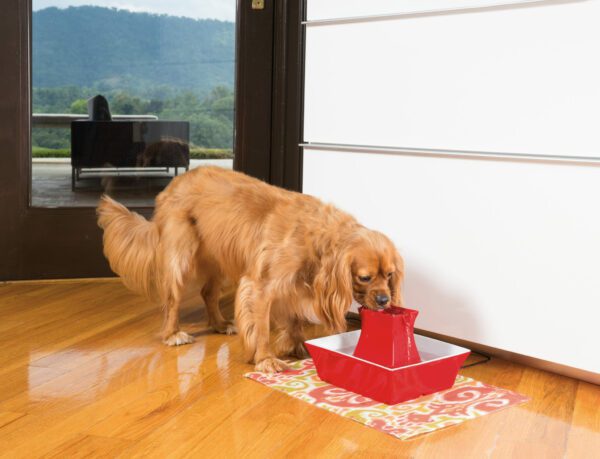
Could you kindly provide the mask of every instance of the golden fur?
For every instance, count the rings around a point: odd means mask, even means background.
[[[154,216],[150,222],[105,195],[98,208],[99,224],[104,230],[104,252],[114,270],[129,288],[161,301],[165,311],[163,341],[171,346],[193,342],[193,338],[179,329],[178,310],[184,283],[193,278],[200,278],[210,324],[217,332],[233,333],[236,329],[222,317],[218,304],[222,284],[226,278],[237,285],[235,312],[236,324],[249,357],[259,371],[281,371],[287,366],[276,357],[286,355],[303,356],[304,326],[309,323],[322,323],[333,334],[346,329],[345,314],[354,299],[368,308],[387,307],[392,303],[401,304],[400,287],[403,274],[403,262],[395,247],[385,235],[363,227],[351,216],[310,196],[277,188],[240,173],[214,167],[201,167],[175,178],[157,198]],[[272,347],[269,343],[271,326],[278,332]]]

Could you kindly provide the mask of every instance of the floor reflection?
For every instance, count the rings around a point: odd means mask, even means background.
[[[217,341],[215,336],[208,335],[200,338],[193,345],[172,348],[153,343],[147,346],[131,346],[113,349],[95,349],[96,356],[91,356],[88,350],[67,349],[53,354],[53,360],[58,363],[62,359],[81,359],[82,364],[76,368],[48,381],[45,370],[32,364],[28,368],[28,398],[30,402],[47,402],[51,400],[69,401],[76,404],[101,398],[131,384],[135,385],[139,394],[167,387],[171,390],[178,388],[176,396],[183,397],[189,392],[192,385],[201,385],[203,379],[214,373],[220,380],[229,378],[230,357],[229,344]],[[38,361],[39,352],[31,352],[31,361]],[[147,336],[147,341],[152,341],[153,337]]]

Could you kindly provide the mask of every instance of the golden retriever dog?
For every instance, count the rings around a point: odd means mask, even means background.
[[[210,325],[219,333],[234,333],[236,328],[224,319],[219,309],[219,298],[223,282],[227,279],[237,285],[235,304],[235,324],[244,344],[248,361],[254,362],[258,371],[275,372],[288,368],[281,356],[305,357],[305,329],[308,324],[323,324],[329,333],[340,333],[346,329],[345,315],[353,300],[370,309],[379,309],[402,303],[400,290],[403,276],[403,262],[392,242],[384,235],[361,226],[352,216],[313,197],[275,187],[240,173],[215,167],[201,167],[177,177],[157,196],[154,216],[150,222],[105,195],[98,206],[99,225],[104,231],[104,252],[111,266],[129,288],[159,300],[164,307],[163,341],[170,346],[191,343],[194,338],[179,329],[178,310],[184,284],[192,279],[199,279]],[[270,331],[276,331],[274,341],[270,344]]]

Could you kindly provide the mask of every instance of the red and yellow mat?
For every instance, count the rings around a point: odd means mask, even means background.
[[[527,397],[511,391],[493,386],[459,375],[453,387],[447,390],[395,405],[388,405],[334,386],[319,379],[312,360],[308,359],[291,363],[292,369],[283,373],[271,374],[256,372],[248,373],[244,376],[311,404],[396,437],[405,440],[473,419],[527,401]]]

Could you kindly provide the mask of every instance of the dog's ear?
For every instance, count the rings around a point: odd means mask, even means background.
[[[319,269],[315,276],[313,285],[317,304],[317,308],[316,312],[330,332],[339,333],[346,330],[346,324],[345,315],[352,302],[352,284],[351,261],[348,253],[343,252],[341,253],[326,255],[322,257]]]
[[[396,269],[390,278],[389,283],[389,288],[391,293],[392,299],[392,304],[403,307],[404,303],[402,295],[402,284],[404,276],[404,262],[401,256],[396,252],[394,264]]]

